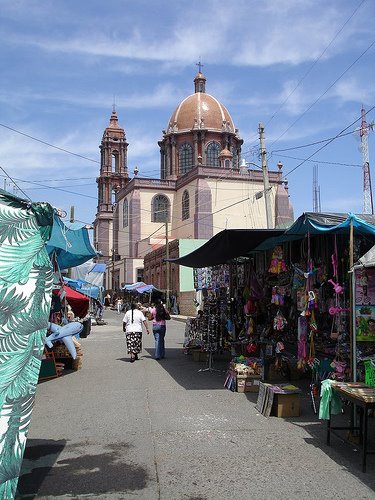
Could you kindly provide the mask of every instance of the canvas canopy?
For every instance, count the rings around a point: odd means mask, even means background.
[[[253,250],[265,240],[272,237],[276,237],[283,234],[285,230],[265,229],[226,229],[217,234],[199,248],[187,255],[176,259],[167,259],[171,262],[189,267],[197,268],[206,267],[222,264],[239,257],[244,256]]]
[[[314,235],[331,233],[342,234],[348,234],[352,223],[356,233],[375,236],[375,216],[370,214],[356,215],[351,213],[347,214],[327,213],[312,213],[308,212],[302,214],[288,230],[247,229],[236,229],[224,230],[213,237],[201,247],[187,255],[176,259],[167,259],[171,262],[189,267],[200,268],[223,264],[240,257],[245,257],[254,252],[263,251],[284,243],[304,238],[307,233]]]
[[[155,286],[151,284],[147,284],[143,282],[137,282],[137,283],[126,285],[122,288],[125,290],[130,292],[134,292],[142,294],[145,293],[150,293],[154,291],[161,291],[155,287]]]
[[[61,270],[77,266],[89,260],[98,254],[91,244],[89,237],[87,228],[81,225],[74,224],[67,226],[55,213],[51,236],[46,246],[48,253],[51,258],[54,253],[58,265]]]
[[[72,288],[92,298],[97,299],[98,299],[100,291],[100,287],[93,285],[93,284],[81,279],[73,279],[66,277],[64,277],[64,282],[65,282]]]
[[[69,286],[66,285],[59,289],[52,290],[54,295],[61,295],[64,291],[66,300],[71,307],[75,315],[80,318],[84,318],[88,312],[90,299],[85,295],[75,290]]]

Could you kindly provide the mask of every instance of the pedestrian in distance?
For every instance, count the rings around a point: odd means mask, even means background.
[[[107,295],[105,297],[104,306],[105,304],[105,308],[106,310],[109,306],[110,308],[111,300],[111,296],[108,292]]]
[[[144,326],[146,330],[147,334],[149,334],[149,329],[147,321],[143,313],[137,308],[137,304],[132,303],[130,309],[125,314],[123,320],[123,331],[125,332],[127,347],[128,354],[130,355],[130,362],[134,362],[134,361],[139,359],[138,356],[142,349],[142,327]]]
[[[119,297],[116,301],[117,314],[120,314],[123,308],[123,302],[122,298]]]
[[[156,304],[150,311],[150,319],[152,319],[153,331],[155,342],[155,354],[154,356],[156,360],[163,359],[165,356],[165,343],[166,325],[166,321],[170,319],[170,314],[165,308],[162,302],[159,300]]]

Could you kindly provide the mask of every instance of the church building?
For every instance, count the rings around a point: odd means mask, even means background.
[[[293,210],[289,198],[287,184],[282,178],[282,165],[279,161],[277,171],[267,171],[268,197],[264,196],[266,183],[261,169],[249,168],[241,157],[242,140],[226,107],[206,91],[206,79],[200,69],[194,80],[194,92],[177,105],[158,144],[160,151],[160,178],[151,179],[139,177],[137,169],[130,174],[127,167],[128,146],[124,129],[119,125],[117,114],[113,109],[109,125],[104,132],[101,144],[101,164],[98,185],[98,206],[94,227],[94,241],[96,249],[102,253],[101,259],[107,263],[106,289],[119,290],[122,284],[144,281],[164,290],[171,290],[178,294],[181,287],[181,275],[178,269],[171,269],[170,282],[166,284],[165,256],[180,256],[193,250],[224,229],[245,228],[271,228],[285,226],[293,220]],[[266,213],[265,199],[268,199],[269,220]],[[172,253],[166,251],[166,241]]]

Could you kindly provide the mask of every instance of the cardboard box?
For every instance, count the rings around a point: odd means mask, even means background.
[[[208,352],[203,352],[199,350],[192,350],[193,361],[207,361]]]
[[[300,415],[300,395],[295,393],[289,394],[279,394],[275,393],[273,402],[271,415],[278,417],[295,417]]]
[[[261,378],[260,376],[255,375],[253,376],[237,376],[237,392],[243,393],[247,392],[251,392],[256,393],[259,391],[259,387]]]

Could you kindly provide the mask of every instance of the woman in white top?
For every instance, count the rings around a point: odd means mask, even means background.
[[[149,334],[149,330],[147,321],[142,311],[138,309],[136,304],[132,303],[131,305],[131,309],[126,312],[123,319],[123,330],[126,334],[126,340],[128,353],[131,357],[130,362],[133,362],[138,359],[138,355],[142,349],[142,324],[144,325],[148,334]]]

